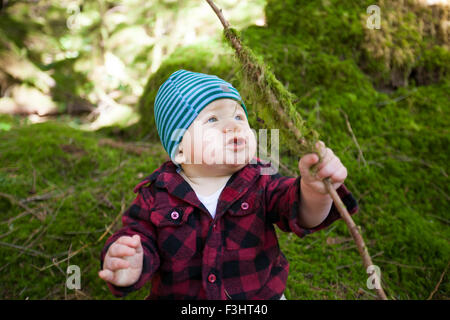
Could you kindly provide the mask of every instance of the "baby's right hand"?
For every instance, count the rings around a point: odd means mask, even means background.
[[[134,284],[139,278],[142,272],[143,260],[143,251],[139,235],[134,235],[133,237],[123,236],[117,240],[110,246],[104,259],[103,268],[99,273],[100,278],[117,286],[125,287]]]

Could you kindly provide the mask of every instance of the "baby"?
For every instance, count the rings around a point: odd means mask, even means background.
[[[317,154],[306,154],[298,162],[300,177],[285,177],[278,174],[262,174],[262,170],[271,166],[256,158],[256,138],[248,123],[246,107],[238,91],[229,83],[215,76],[180,70],[171,75],[158,90],[154,108],[157,131],[170,159],[135,187],[136,198],[123,215],[123,227],[108,239],[101,255],[101,270],[98,276],[106,281],[112,293],[117,296],[124,296],[151,281],[150,299],[279,299],[283,297],[288,275],[288,262],[279,247],[274,225],[286,232],[293,232],[300,237],[325,228],[340,217],[321,180],[329,177],[351,215],[358,210],[356,201],[343,184],[348,172],[337,156],[320,141],[317,146],[323,156],[316,177],[308,170],[320,160]]]

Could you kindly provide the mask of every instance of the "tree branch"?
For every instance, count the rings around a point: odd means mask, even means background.
[[[244,67],[247,76],[255,82],[259,82],[264,74],[263,68],[259,66],[257,61],[253,61],[252,59],[244,49],[239,38],[230,28],[230,24],[224,17],[221,10],[216,6],[212,0],[206,0],[220,20],[224,28],[224,33],[231,45],[235,50],[238,58]],[[351,217],[336,191],[332,186],[328,177],[323,181],[339,212],[342,218],[345,222],[357,246],[362,259],[365,270],[373,264],[366,246],[357,226]],[[300,131],[290,119],[286,113],[272,88],[269,86],[267,89],[270,104],[278,115],[283,123],[289,128],[301,145],[304,145],[308,143],[302,135]],[[380,299],[387,300],[387,298],[382,287],[377,289],[377,294]],[[381,284],[382,281],[377,282]]]

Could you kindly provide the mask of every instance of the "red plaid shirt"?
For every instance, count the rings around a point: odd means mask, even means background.
[[[177,171],[172,161],[167,161],[135,187],[134,192],[139,194],[122,217],[123,227],[108,239],[101,255],[101,269],[104,257],[110,245],[121,236],[139,234],[144,251],[143,271],[137,282],[129,287],[118,287],[108,283],[108,287],[114,295],[119,297],[138,289],[151,280],[152,288],[148,299],[279,299],[284,292],[288,275],[288,261],[280,250],[274,227],[274,223],[283,231],[292,232],[301,237],[324,228],[341,217],[333,204],[328,216],[319,226],[309,229],[301,227],[297,222],[300,197],[300,178],[284,177],[278,174],[270,175],[260,175],[260,168],[271,166],[261,163],[258,158],[258,164],[248,164],[230,177],[218,200],[216,215],[214,219],[199,200],[191,187]],[[357,211],[357,202],[343,184],[337,191],[339,195],[351,214]]]

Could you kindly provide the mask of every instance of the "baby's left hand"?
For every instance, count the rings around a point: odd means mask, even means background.
[[[316,145],[320,151],[323,158],[322,162],[318,166],[317,176],[313,176],[308,169],[319,161],[318,155],[314,153],[304,155],[299,161],[299,168],[301,177],[301,187],[302,191],[306,191],[324,194],[328,193],[322,180],[325,178],[330,177],[334,189],[340,188],[347,176],[347,170],[340,160],[333,152],[330,148],[326,148],[324,142],[320,141]]]

